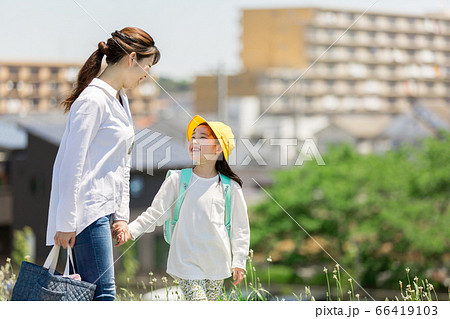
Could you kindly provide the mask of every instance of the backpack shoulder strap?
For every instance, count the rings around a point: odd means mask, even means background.
[[[231,182],[229,177],[222,174],[220,174],[221,179],[224,192],[225,200],[225,224],[228,234],[229,238],[230,236],[231,224]]]
[[[166,221],[164,225],[164,237],[167,243],[170,244],[173,231],[179,216],[180,211],[188,185],[189,184],[192,172],[192,169],[182,169],[180,179],[180,186],[175,208],[172,212],[171,218]],[[167,173],[166,178],[168,178],[172,172],[178,171],[176,170],[169,170]]]
[[[190,168],[186,169],[182,169],[181,172],[180,185],[179,192],[174,212],[174,215],[172,220],[172,224],[175,225],[179,217],[180,210],[190,181],[192,174],[192,170],[193,169]]]

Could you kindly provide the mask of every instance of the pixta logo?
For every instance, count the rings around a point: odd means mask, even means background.
[[[171,158],[171,146],[166,144],[172,139],[172,137],[166,136],[158,132],[148,129],[144,129],[136,134],[134,144],[134,149],[132,153],[132,166],[137,170],[153,176],[154,169],[159,169],[169,162]]]

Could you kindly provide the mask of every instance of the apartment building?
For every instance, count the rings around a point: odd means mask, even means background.
[[[76,79],[81,65],[73,63],[17,62],[0,62],[0,114],[11,113],[24,113],[32,111],[46,111],[60,107],[60,103],[70,92]],[[159,92],[158,86],[151,80],[148,79],[139,86],[133,89],[126,91],[130,101],[131,110],[135,114],[147,114],[151,113],[159,107],[155,100]]]
[[[297,112],[304,115],[323,114],[368,113],[398,114],[409,110],[412,102],[419,99],[439,114],[447,114],[450,104],[450,13],[416,15],[379,12],[366,12],[353,10],[318,8],[290,8],[286,9],[255,9],[243,10],[241,21],[242,26],[241,43],[241,59],[243,66],[243,76],[253,78],[256,82],[245,93],[245,86],[240,86],[240,90],[236,93],[229,89],[228,96],[240,96],[251,95],[256,89],[260,104],[260,111],[269,114],[290,114]],[[201,105],[202,112],[208,104],[212,113],[217,106],[213,92],[208,93],[212,98],[208,101],[202,91],[206,86],[196,85],[196,105]],[[234,87],[231,82],[238,82],[239,74],[230,77],[228,88]],[[210,83],[214,83],[216,77],[210,76]],[[206,81],[203,76],[202,83]]]

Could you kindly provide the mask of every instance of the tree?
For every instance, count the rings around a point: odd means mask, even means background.
[[[252,247],[266,254],[270,254],[275,262],[294,267],[306,264],[330,264],[330,257],[319,247],[321,246],[364,285],[368,287],[380,285],[380,273],[388,284],[398,284],[398,278],[403,276],[405,267],[413,268],[417,271],[442,267],[449,269],[450,243],[450,133],[444,131],[442,139],[430,138],[424,141],[419,148],[406,147],[380,155],[359,155],[348,145],[332,147],[324,157],[326,166],[318,166],[312,161],[301,166],[274,173],[274,183],[267,191],[305,231],[300,228],[276,203],[269,198],[251,209]]]

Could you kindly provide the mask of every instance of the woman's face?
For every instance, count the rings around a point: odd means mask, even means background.
[[[188,144],[188,149],[190,158],[198,163],[198,164],[213,160],[216,161],[222,151],[221,146],[215,138],[209,126],[205,125],[200,125],[196,127]]]
[[[126,56],[127,60],[127,65],[126,74],[124,78],[124,82],[123,86],[127,89],[133,88],[140,84],[140,82],[148,77],[148,73],[152,65],[154,60],[154,56],[152,56],[138,60],[136,59],[136,55],[133,51],[129,56]]]

